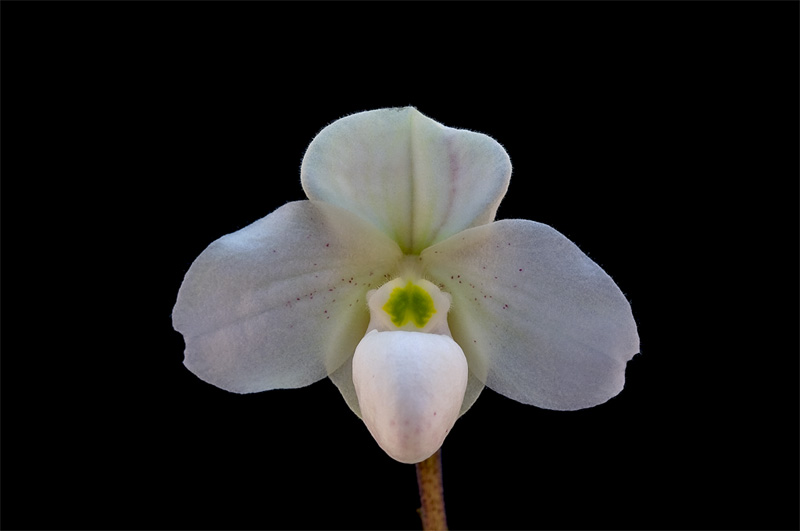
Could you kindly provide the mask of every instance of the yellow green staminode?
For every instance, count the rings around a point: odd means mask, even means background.
[[[382,308],[390,317],[393,324],[398,327],[403,327],[411,320],[417,328],[421,328],[425,326],[436,311],[433,299],[426,290],[410,281],[408,281],[405,287],[397,287],[393,289],[386,304]]]

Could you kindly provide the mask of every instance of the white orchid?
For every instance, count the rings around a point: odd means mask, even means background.
[[[196,376],[225,390],[241,393],[302,387],[329,376],[355,414],[360,416],[379,445],[398,462],[418,463],[435,453],[459,416],[469,409],[485,386],[514,400],[548,409],[571,410],[595,406],[616,395],[623,387],[626,362],[640,349],[637,331],[628,301],[611,278],[568,239],[549,226],[526,220],[493,220],[508,186],[512,166],[502,146],[487,135],[445,127],[410,107],[363,112],[342,118],[323,129],[311,143],[302,161],[301,182],[309,200],[289,203],[250,225],[213,242],[192,264],[180,289],[173,315],[174,327],[186,338],[185,364]]]

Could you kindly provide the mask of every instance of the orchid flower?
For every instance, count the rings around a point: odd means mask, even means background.
[[[601,404],[622,391],[626,364],[639,350],[638,333],[628,301],[611,278],[567,238],[549,226],[529,220],[494,220],[500,202],[507,190],[511,172],[510,159],[500,144],[484,134],[445,127],[411,107],[360,112],[331,123],[313,139],[301,163],[301,183],[309,200],[288,203],[263,218],[210,244],[191,265],[180,288],[173,314],[174,327],[186,338],[185,365],[201,379],[228,391],[243,393],[307,386],[328,376],[383,450],[399,462],[418,463],[435,453],[456,421],[476,401],[484,386],[520,402],[554,410],[573,410]]]

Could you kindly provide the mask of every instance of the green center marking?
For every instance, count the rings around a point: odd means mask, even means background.
[[[425,326],[431,317],[436,311],[433,300],[430,294],[422,288],[409,281],[405,287],[398,287],[393,289],[387,302],[383,307],[383,310],[388,313],[393,324],[398,327],[402,327],[412,319],[417,328],[421,328]]]

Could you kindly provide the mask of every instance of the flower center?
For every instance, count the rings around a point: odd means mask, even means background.
[[[464,400],[469,371],[467,360],[462,349],[453,339],[446,319],[451,303],[450,295],[422,277],[418,269],[405,268],[404,273],[367,294],[370,322],[365,335],[356,347],[352,361],[352,378],[363,420],[378,444],[393,458],[404,463],[416,463],[430,456],[439,448],[458,417]]]
[[[411,321],[419,328],[423,328],[428,322],[436,310],[433,299],[426,290],[409,280],[405,287],[396,287],[392,289],[388,300],[382,308],[390,317],[393,324],[398,327],[402,327]]]
[[[450,296],[425,279],[413,279],[406,277],[398,277],[385,284],[378,289],[368,292],[367,299],[371,318],[368,330],[387,331],[395,331],[400,330],[442,334],[450,336],[447,320],[447,315],[450,305]]]

